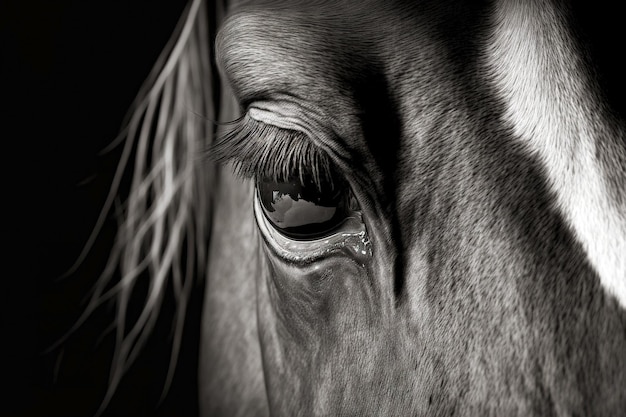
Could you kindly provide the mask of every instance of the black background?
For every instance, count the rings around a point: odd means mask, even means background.
[[[3,272],[1,290],[2,323],[0,369],[2,384],[0,414],[11,416],[93,416],[104,395],[112,349],[111,334],[97,341],[113,317],[110,311],[100,311],[74,334],[62,347],[45,352],[74,322],[83,308],[82,300],[104,265],[113,236],[115,220],[109,219],[90,255],[75,274],[63,280],[58,279],[73,263],[91,232],[109,187],[120,149],[99,156],[99,152],[118,134],[126,110],[171,33],[184,6],[184,2],[122,1],[101,2],[60,0],[53,2],[4,1],[0,3],[0,24],[2,87],[1,147],[2,208]],[[104,415],[139,415],[192,416],[197,414],[197,344],[202,287],[199,283],[186,327],[186,335],[175,381],[165,401],[158,403],[169,358],[169,326],[157,330],[140,360],[135,364]],[[599,65],[605,92],[615,111],[623,116],[625,96],[622,17],[620,5],[581,4],[575,7],[593,58]],[[173,312],[167,305],[162,314],[166,319]]]
[[[2,394],[0,416],[88,416],[94,414],[104,396],[113,346],[113,336],[103,332],[114,317],[111,310],[103,309],[92,317],[59,348],[46,351],[75,321],[84,306],[84,298],[104,264],[111,244],[116,223],[111,215],[89,257],[75,273],[66,279],[59,279],[76,259],[93,228],[112,179],[121,149],[101,155],[100,151],[116,137],[126,112],[139,88],[171,34],[186,2],[116,1],[67,1],[7,1],[0,3],[2,59],[2,158],[2,227],[4,267],[0,302],[2,306],[1,364]],[[169,360],[170,327],[166,320],[173,312],[171,304],[162,312],[163,322],[150,341],[143,356],[132,368],[104,415],[141,415],[192,416],[197,414],[197,355],[199,304],[194,300],[185,332],[186,336],[175,381],[164,401],[159,401]],[[201,295],[200,283],[194,291]]]

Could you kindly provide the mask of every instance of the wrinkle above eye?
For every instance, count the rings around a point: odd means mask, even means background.
[[[330,150],[342,158],[349,158],[349,154],[338,145],[338,137],[333,131],[331,127],[333,124],[330,118],[325,115],[322,110],[318,109],[311,105],[304,104],[304,100],[300,101],[290,97],[280,97],[282,98],[270,101],[258,101],[251,104],[248,109],[248,116],[255,120],[284,129],[297,131],[303,133],[323,149]]]
[[[293,131],[302,133],[314,143],[318,144],[319,142],[315,127],[306,122],[307,118],[304,113],[297,105],[287,102],[272,103],[270,102],[256,102],[248,108],[247,115],[253,120],[288,131]]]

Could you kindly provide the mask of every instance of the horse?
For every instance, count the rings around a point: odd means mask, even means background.
[[[117,346],[108,399],[154,325],[165,289],[171,286],[179,303],[173,352],[174,365],[192,279],[206,279],[202,325],[198,399],[204,416],[319,415],[620,415],[626,408],[626,149],[624,120],[609,105],[568,3],[557,0],[430,1],[331,1],[261,0],[218,2],[191,0],[173,37],[134,103],[123,136],[125,148],[104,213],[111,209],[120,179],[131,165],[132,184],[110,261],[89,306],[113,298],[118,308]],[[136,282],[143,273],[151,278],[141,315],[129,327],[124,316]],[[121,280],[112,283],[113,270],[121,270]]]

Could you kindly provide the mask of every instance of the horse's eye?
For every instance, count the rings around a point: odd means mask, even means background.
[[[288,237],[300,240],[307,240],[320,238],[331,233],[349,216],[352,210],[359,209],[348,185],[344,183],[340,184],[336,182],[322,181],[320,185],[315,183],[310,179],[292,178],[282,181],[266,178],[257,178],[257,188],[263,211],[265,215],[277,230]]]

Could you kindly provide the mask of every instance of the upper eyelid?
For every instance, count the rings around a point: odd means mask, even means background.
[[[272,178],[288,178],[295,170],[302,180],[305,172],[310,173],[315,181],[319,184],[322,179],[332,179],[331,169],[332,164],[327,154],[321,149],[304,133],[296,130],[287,129],[253,119],[246,113],[242,118],[235,122],[232,128],[222,133],[215,144],[208,149],[208,158],[219,162],[224,161],[230,161],[234,163],[236,172],[245,177],[260,175]]]
[[[274,125],[259,121],[249,116],[248,112],[245,112],[243,116],[224,125],[222,131],[218,134],[215,142],[208,148],[207,152],[209,159],[218,161],[239,160],[247,155],[240,153],[241,148],[247,144],[258,147],[265,146],[255,142],[261,140],[269,141],[271,137],[285,137],[292,140],[298,141],[299,137],[302,133],[294,130],[282,128]],[[244,140],[249,138],[249,142]]]

